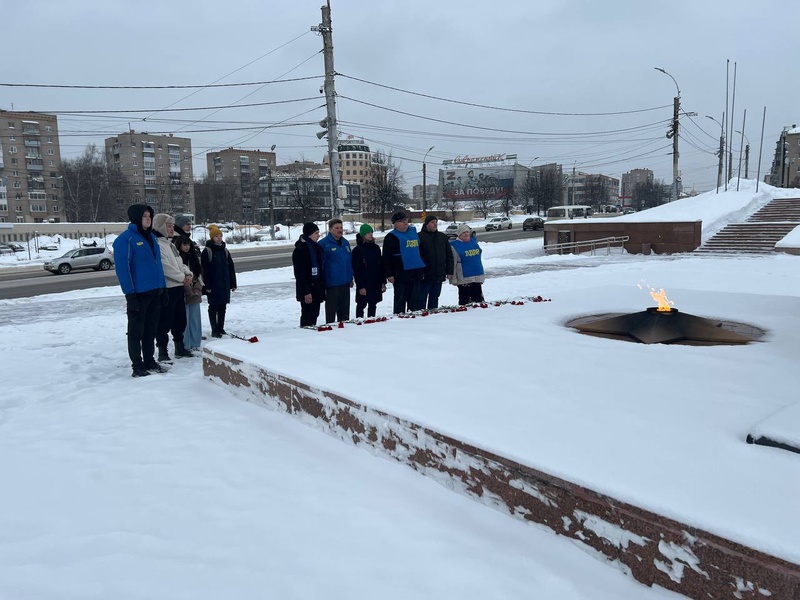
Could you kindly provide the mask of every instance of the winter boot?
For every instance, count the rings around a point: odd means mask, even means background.
[[[187,349],[182,341],[175,341],[175,352],[174,354],[176,358],[182,358],[187,357],[191,358],[195,356],[192,352]]]
[[[136,366],[138,367],[133,367],[132,372],[132,377],[142,377],[149,376],[150,372],[142,367]]]
[[[160,362],[170,362],[171,360],[166,346],[158,346],[158,356],[157,360]]]
[[[145,364],[144,369],[150,373],[166,373],[169,369],[159,364],[154,362],[153,364]]]
[[[216,307],[210,305],[208,309],[209,320],[211,327],[211,336],[215,338],[221,337],[218,333],[218,319],[217,314]]]
[[[221,335],[226,335],[227,333],[224,328],[226,314],[226,310],[227,306],[226,305],[222,305],[219,311],[218,316],[218,322],[217,331],[220,335],[217,337],[221,337]]]

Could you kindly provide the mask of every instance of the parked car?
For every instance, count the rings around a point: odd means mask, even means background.
[[[508,217],[497,217],[490,219],[485,228],[486,232],[487,231],[506,229],[511,229],[513,225],[512,220]]]
[[[11,255],[15,254],[15,249],[10,245],[6,243],[0,243],[0,255]]]
[[[544,223],[544,219],[540,217],[530,217],[526,218],[522,225],[523,231],[532,230],[543,229]]]
[[[25,247],[21,244],[16,242],[8,242],[5,244],[11,247],[12,247],[15,252],[21,252],[25,251]]]
[[[99,247],[97,248],[82,248],[70,250],[60,257],[46,261],[43,266],[44,269],[55,274],[67,274],[76,269],[92,269],[100,271],[105,271],[110,269],[114,265],[113,252],[108,248]]]
[[[458,224],[454,223],[448,225],[444,232],[449,240],[457,239],[457,234]]]

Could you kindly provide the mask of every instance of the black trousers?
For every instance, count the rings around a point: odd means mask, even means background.
[[[158,347],[167,347],[169,340],[169,334],[171,331],[173,340],[177,344],[181,344],[183,341],[184,332],[186,328],[186,316],[183,285],[165,289],[168,296],[168,304],[162,306],[159,318],[156,336],[156,342]]]
[[[212,331],[212,334],[221,334],[225,333],[224,328],[227,304],[209,304],[208,311],[209,319]]]
[[[420,295],[419,286],[420,282],[418,278],[406,279],[400,279],[396,277],[393,286],[394,293],[393,308],[394,314],[398,314],[408,311],[414,311],[419,309],[419,300]]]
[[[483,301],[482,287],[482,283],[471,283],[458,286],[458,299],[459,305],[465,305],[471,303]]]
[[[374,317],[376,313],[377,302],[368,302],[366,297],[360,295],[356,292],[356,318],[363,318],[364,316],[365,308],[367,308],[367,317]]]
[[[350,319],[350,285],[342,285],[340,286],[334,286],[326,288],[326,306],[325,310],[326,316],[326,323],[330,323],[338,321],[346,321]]]
[[[307,304],[304,301],[300,301],[301,309],[300,327],[312,326],[316,326],[320,311],[321,302],[313,301]]]
[[[155,338],[161,307],[161,296],[157,293],[153,295],[145,294],[137,294],[138,310],[134,311],[127,309],[127,340],[128,352],[132,368],[141,368],[145,365],[151,365],[155,363],[154,357],[155,349]]]

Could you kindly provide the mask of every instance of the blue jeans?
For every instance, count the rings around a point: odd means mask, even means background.
[[[438,308],[439,304],[439,298],[442,288],[442,281],[424,281],[420,283],[419,305],[419,309],[431,309]]]
[[[201,314],[200,307],[200,303],[185,306],[187,324],[184,333],[184,343],[185,347],[190,349],[195,348],[200,348],[201,344],[202,328]]]

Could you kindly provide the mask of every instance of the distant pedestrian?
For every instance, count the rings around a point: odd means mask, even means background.
[[[328,222],[328,234],[318,243],[322,248],[324,257],[323,264],[323,273],[326,289],[325,301],[326,311],[326,322],[347,321],[350,317],[350,288],[354,286],[350,243],[343,236],[343,222],[339,219],[333,219]]]
[[[227,306],[231,300],[231,292],[237,290],[237,285],[235,269],[230,253],[227,249],[220,229],[215,225],[209,225],[209,238],[201,255],[201,261],[205,290],[208,297],[208,310],[212,337],[219,338],[227,333],[224,328]]]
[[[419,309],[433,309],[438,307],[443,282],[450,279],[454,271],[454,260],[452,250],[446,235],[438,230],[438,218],[434,215],[428,215],[419,234],[420,244],[420,253],[426,266],[424,270],[420,286]]]
[[[457,239],[450,242],[454,256],[455,264],[454,274],[449,283],[458,286],[458,299],[459,305],[463,305],[484,300],[483,296],[482,285],[485,279],[481,256],[482,252],[476,239],[472,236],[470,227],[465,224],[460,224],[457,231],[458,235]]]
[[[393,284],[394,292],[393,312],[397,314],[418,309],[419,304],[419,288],[425,266],[420,254],[419,243],[419,237],[415,227],[410,227],[407,215],[403,212],[396,212],[391,218],[394,229],[384,236],[382,260],[387,281]]]
[[[318,243],[320,235],[319,228],[314,222],[308,222],[303,225],[303,233],[295,244],[295,248],[292,254],[292,262],[296,285],[296,298],[301,306],[300,327],[316,326],[320,310],[320,305],[325,299],[325,284],[323,272],[324,257],[322,248]]]
[[[152,220],[154,213],[152,208],[143,204],[134,204],[129,207],[127,212],[130,223],[125,231],[121,233],[113,243],[116,275],[126,299],[127,327],[127,344],[129,357],[131,361],[133,378],[150,375],[150,371],[162,372],[166,371],[155,360],[155,337],[161,306],[161,297],[165,287],[165,280],[161,262],[159,247],[152,235]]]
[[[366,223],[361,226],[356,239],[357,244],[352,253],[352,262],[356,292],[356,318],[363,318],[366,307],[368,317],[375,317],[377,304],[382,301],[383,294],[386,290],[386,280],[383,270],[381,248],[375,243],[373,228]]]
[[[184,332],[184,346],[191,351],[200,349],[202,336],[202,323],[200,309],[202,301],[202,291],[203,287],[202,270],[199,256],[195,251],[189,238],[185,236],[175,236],[174,241],[178,248],[181,260],[192,272],[192,280],[190,284],[184,285],[184,297],[186,317],[186,328]]]
[[[175,349],[174,354],[176,358],[191,357],[195,356],[184,346],[184,332],[186,328],[186,313],[184,297],[184,286],[190,284],[192,280],[192,273],[188,266],[184,265],[180,258],[179,251],[172,242],[174,235],[174,226],[175,222],[172,216],[164,213],[158,213],[153,219],[153,231],[160,247],[161,261],[166,282],[167,302],[162,304],[156,336],[159,362],[165,362],[170,360],[168,351],[169,335],[171,331]]]

